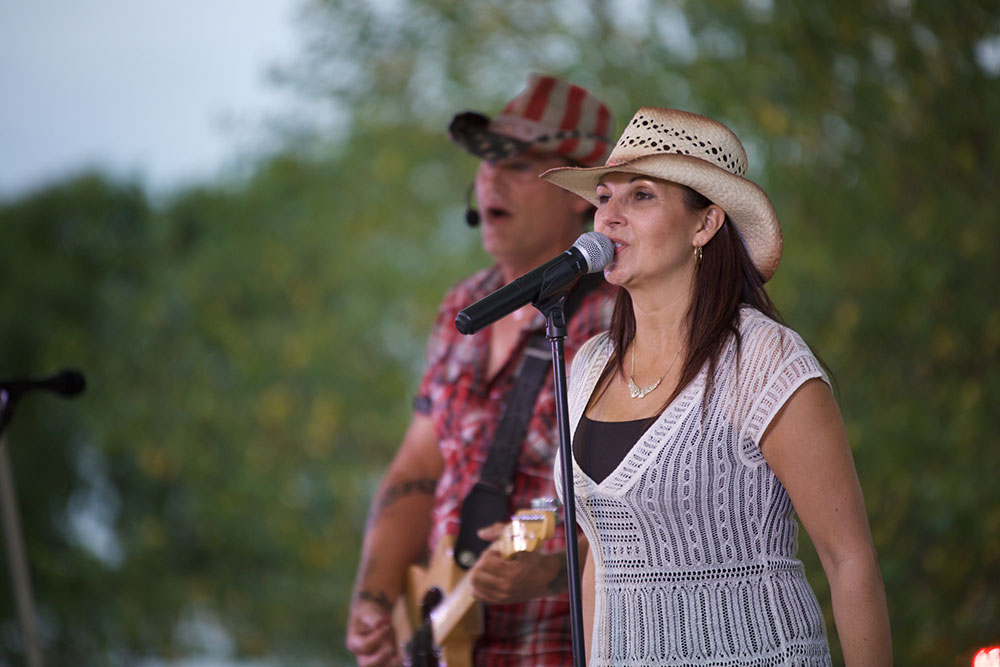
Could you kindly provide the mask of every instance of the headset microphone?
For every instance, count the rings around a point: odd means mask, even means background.
[[[478,226],[480,222],[480,216],[477,210],[473,204],[474,183],[469,186],[467,193],[467,209],[465,213],[465,222],[469,227],[474,228]]]

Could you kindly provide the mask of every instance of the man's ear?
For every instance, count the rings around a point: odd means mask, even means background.
[[[706,245],[715,235],[721,228],[725,221],[726,215],[724,210],[716,204],[712,204],[701,213],[700,225],[693,239],[693,246],[698,247]]]

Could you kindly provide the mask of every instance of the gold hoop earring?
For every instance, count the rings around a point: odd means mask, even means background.
[[[696,265],[699,265],[701,263],[703,256],[703,246],[696,246],[694,249],[694,256]]]

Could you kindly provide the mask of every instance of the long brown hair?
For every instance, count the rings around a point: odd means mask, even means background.
[[[781,318],[765,289],[763,277],[753,264],[735,227],[727,214],[721,228],[703,248],[701,260],[696,269],[693,297],[687,313],[687,351],[677,386],[661,408],[661,413],[697,375],[707,361],[709,390],[719,357],[731,336],[736,339],[738,349],[741,342],[738,317],[740,307],[747,304],[780,323]],[[631,297],[624,288],[619,288],[613,312],[609,333],[615,348],[598,385],[607,387],[606,382],[613,371],[625,377],[625,351],[634,339],[636,327]],[[684,186],[684,204],[690,212],[701,212],[714,202],[689,187]]]

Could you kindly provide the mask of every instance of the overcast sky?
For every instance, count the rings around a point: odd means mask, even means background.
[[[300,0],[0,0],[0,199],[14,196],[88,166],[98,166],[115,174],[136,177],[155,190],[161,191],[214,177],[260,134],[260,123],[267,114],[291,106],[291,96],[266,82],[267,66],[291,60],[298,51],[295,15]]]

